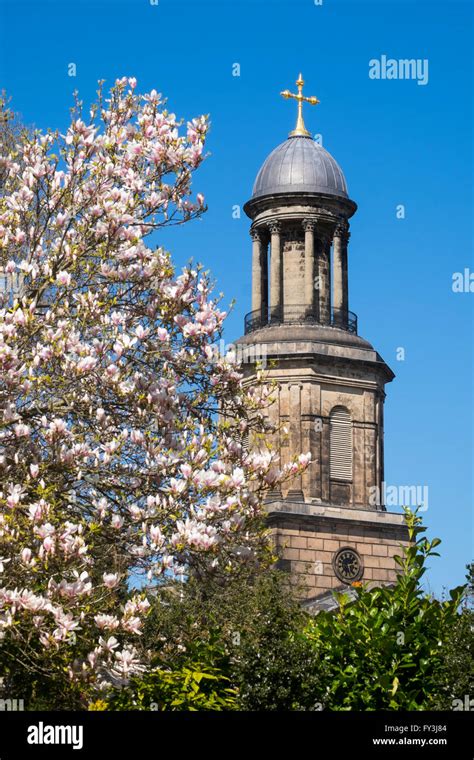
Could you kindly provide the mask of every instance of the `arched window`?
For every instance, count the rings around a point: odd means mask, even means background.
[[[330,478],[339,480],[352,481],[352,461],[353,457],[352,434],[352,424],[350,414],[346,408],[338,406],[331,411],[330,418]]]

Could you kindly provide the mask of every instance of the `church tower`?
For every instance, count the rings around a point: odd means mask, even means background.
[[[317,105],[317,98],[302,96],[304,81],[299,75],[296,94],[285,91],[280,94],[297,101],[297,123],[289,137],[272,151],[257,174],[251,199],[243,207],[251,221],[252,257],[252,310],[245,318],[245,335],[237,341],[241,355],[265,357],[268,377],[278,382],[277,398],[267,413],[280,429],[272,441],[282,466],[298,453],[311,452],[312,462],[304,474],[294,479],[285,490],[272,492],[267,499],[268,519],[280,558],[280,565],[300,580],[308,608],[331,606],[332,591],[360,581],[378,585],[393,582],[397,567],[393,557],[408,538],[403,515],[387,512],[378,496],[383,492],[384,468],[383,442],[385,386],[395,375],[369,342],[358,335],[357,317],[349,308],[348,258],[349,222],[358,207],[349,197],[343,172],[333,157],[306,131],[302,111],[304,101]],[[243,369],[250,384],[255,376],[255,364],[244,362]]]

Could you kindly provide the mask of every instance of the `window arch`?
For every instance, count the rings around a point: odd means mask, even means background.
[[[352,481],[353,469],[352,423],[350,414],[348,410],[342,406],[338,406],[333,408],[330,414],[330,478],[339,480]]]

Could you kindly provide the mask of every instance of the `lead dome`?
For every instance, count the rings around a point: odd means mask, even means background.
[[[310,137],[298,135],[290,137],[274,149],[269,155],[258,172],[253,189],[252,200],[273,194],[299,192],[306,193],[330,195],[348,199],[347,185],[344,175],[339,165],[329,152]]]

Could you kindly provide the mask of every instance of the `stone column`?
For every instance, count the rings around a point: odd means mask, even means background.
[[[22,295],[23,284],[25,276],[23,272],[17,273],[8,273],[4,270],[0,268],[0,294],[7,296],[9,301],[12,301],[16,298]]]
[[[304,445],[303,451],[310,450],[312,459],[309,468],[309,490],[305,491],[304,484],[303,486],[305,497],[307,493],[310,501],[320,503],[322,495],[322,458],[324,449],[323,444],[323,418],[321,412],[321,386],[319,382],[312,382],[304,384],[308,392],[308,404],[307,408],[310,417],[309,434],[309,446]]]
[[[382,390],[380,395],[379,412],[378,424],[379,424],[379,480],[380,494],[382,491],[384,480],[384,401],[385,395]],[[386,508],[381,498],[381,507],[385,512]]]
[[[370,496],[373,492],[373,488],[378,485],[377,482],[376,459],[376,427],[374,424],[366,423],[364,435],[364,448],[365,470],[365,504],[370,507]]]
[[[262,275],[262,283],[261,287],[262,291],[262,318],[265,323],[268,321],[268,232],[265,227],[262,230],[261,249],[262,263],[261,267]]]
[[[365,436],[364,423],[354,420],[353,423],[353,473],[352,486],[353,504],[358,507],[367,508],[366,497],[366,477],[365,466],[366,462],[365,453]]]
[[[314,241],[314,233],[315,223],[313,219],[308,219],[303,221],[303,228],[305,232],[305,284],[304,303],[307,308],[308,316],[315,316],[314,312],[315,276]]]
[[[282,321],[283,317],[283,301],[281,247],[281,240],[280,238],[281,226],[280,222],[276,221],[269,224],[269,228],[271,235],[271,244],[270,265],[271,269],[270,284],[270,321]]]
[[[331,318],[331,291],[330,280],[331,276],[330,257],[330,240],[326,238],[321,238],[319,242],[318,269],[319,299],[319,319],[321,324],[330,324]]]
[[[274,427],[275,432],[270,435],[270,442],[276,455],[276,467],[281,468],[283,463],[282,450],[282,438],[281,431],[282,407],[281,398],[282,390],[282,386],[275,387],[270,395],[274,402],[269,405],[267,412],[267,417],[272,427]],[[281,499],[282,493],[280,484],[274,485],[266,494],[265,501],[269,502]]]
[[[321,501],[328,503],[330,500],[330,421],[329,417],[321,417],[322,421],[322,428],[320,440],[321,494]]]
[[[289,417],[290,439],[290,457],[303,453],[302,449],[301,408],[301,401],[302,385],[298,382],[289,382]],[[304,498],[302,488],[302,475],[300,474],[291,479],[289,483],[289,489],[287,495],[287,499],[291,501],[303,502]]]
[[[262,232],[257,228],[252,228],[250,232],[252,239],[252,312],[261,312],[263,299],[262,286]]]
[[[311,452],[312,461],[314,457],[314,444],[313,440],[314,420],[312,412],[312,384],[308,382],[303,382],[301,392],[301,453]],[[305,501],[310,499],[313,495],[314,485],[313,487],[315,469],[313,461],[302,475],[302,489]]]
[[[334,248],[334,260],[333,273],[334,277],[333,290],[333,299],[334,317],[336,325],[341,327],[347,330],[348,318],[348,277],[347,254],[347,244],[349,235],[346,223],[338,224],[333,237]]]

